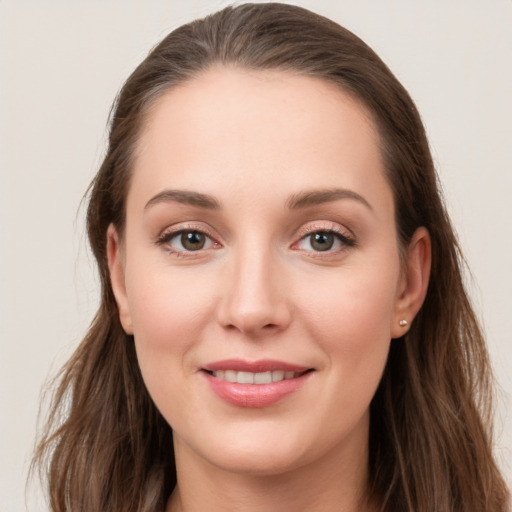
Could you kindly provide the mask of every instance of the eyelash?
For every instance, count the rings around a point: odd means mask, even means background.
[[[325,251],[317,251],[313,249],[305,250],[306,252],[310,253],[316,257],[328,257],[346,250],[357,246],[357,241],[352,235],[348,235],[346,231],[343,231],[334,225],[328,226],[330,227],[314,225],[303,230],[300,234],[300,239],[292,245],[292,248],[313,235],[318,234],[334,235],[338,242],[342,243],[342,247],[333,250],[329,249]]]
[[[156,245],[164,247],[166,251],[176,257],[184,257],[182,258],[198,256],[202,252],[211,248],[216,248],[221,246],[210,233],[202,227],[198,228],[194,226],[186,226],[173,230],[167,230],[161,233],[155,241]],[[205,249],[201,248],[195,251],[185,249],[181,250],[173,248],[170,244],[171,240],[185,233],[196,233],[204,236],[209,239],[210,243],[218,247],[209,247]]]
[[[165,231],[161,233],[155,241],[156,245],[164,247],[165,245],[165,250],[174,256],[184,258],[197,256],[205,250],[221,247],[212,234],[203,228],[198,228],[194,226],[186,226],[178,229]],[[307,228],[300,233],[300,237],[298,241],[293,243],[291,247],[293,249],[302,242],[313,235],[318,234],[334,235],[338,242],[342,243],[342,247],[333,250],[330,248],[324,251],[311,249],[301,249],[317,257],[324,257],[341,252],[353,247],[357,246],[357,241],[335,226],[328,227],[315,225]],[[171,246],[169,242],[185,233],[196,233],[204,236],[208,238],[213,247],[201,248],[197,250],[176,249]]]

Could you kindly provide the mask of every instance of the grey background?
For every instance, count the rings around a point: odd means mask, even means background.
[[[82,196],[102,157],[109,107],[120,85],[146,52],[173,27],[227,5],[227,1],[199,0],[135,1],[91,0],[56,1],[0,0],[0,462],[0,512],[25,511],[24,483],[34,441],[40,391],[44,382],[69,356],[85,332],[97,306],[97,282],[83,233],[83,209],[78,210]],[[510,478],[511,471],[512,421],[512,224],[512,2],[508,0],[436,0],[412,2],[408,0],[304,0],[296,3],[328,16],[355,32],[377,51],[408,89],[423,115],[451,213],[473,274],[468,280],[476,307],[488,335],[489,347],[499,386],[497,454]],[[27,498],[29,510],[45,510],[38,486],[32,486]]]

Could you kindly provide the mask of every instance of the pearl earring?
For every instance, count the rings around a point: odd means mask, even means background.
[[[402,319],[401,321],[400,319],[399,325],[403,327],[406,327],[408,325],[408,321],[404,319]]]

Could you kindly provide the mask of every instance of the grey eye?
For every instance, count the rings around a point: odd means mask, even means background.
[[[336,239],[333,233],[329,232],[317,232],[309,235],[311,248],[316,251],[327,251],[331,249],[334,245]]]
[[[302,237],[294,247],[295,248],[303,251],[317,253],[324,252],[326,253],[339,251],[346,247],[352,247],[355,245],[355,241],[333,229],[326,229],[312,232]]]

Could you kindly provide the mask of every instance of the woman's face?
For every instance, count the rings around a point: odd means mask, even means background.
[[[367,447],[370,402],[383,372],[391,338],[406,333],[398,322],[411,311],[407,273],[400,265],[392,193],[385,177],[375,127],[362,106],[348,95],[327,82],[276,71],[248,71],[218,67],[166,93],[154,107],[142,133],[127,201],[126,231],[120,244],[113,228],[109,229],[109,254],[112,279],[123,326],[134,338],[141,371],[152,399],[174,431],[177,457],[239,472],[273,474],[331,459],[351,461],[364,459]]]

